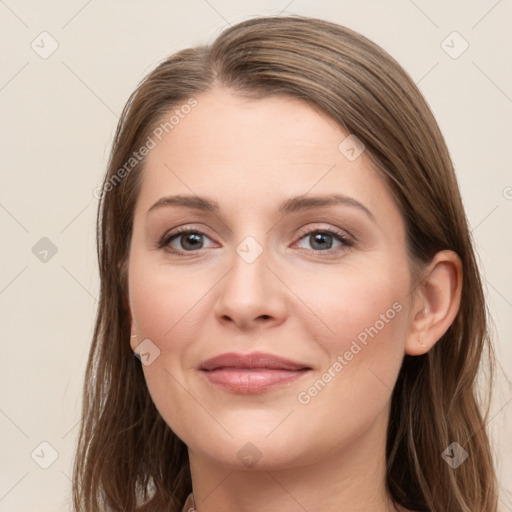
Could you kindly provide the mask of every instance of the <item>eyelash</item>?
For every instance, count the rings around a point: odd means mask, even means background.
[[[316,233],[320,233],[330,235],[337,239],[342,245],[341,247],[325,250],[303,249],[311,254],[323,256],[330,256],[342,250],[354,245],[353,241],[345,235],[335,230],[327,228],[323,229],[309,229],[303,228],[298,232],[298,242],[307,236]],[[209,238],[204,232],[184,226],[176,229],[176,230],[169,234],[164,235],[156,245],[157,249],[163,249],[170,253],[180,256],[184,256],[199,252],[201,249],[194,251],[183,251],[170,248],[170,243],[181,235],[194,233],[195,234],[203,235]]]

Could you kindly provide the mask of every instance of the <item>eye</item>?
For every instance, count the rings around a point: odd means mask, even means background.
[[[164,236],[158,244],[158,248],[166,248],[172,252],[178,253],[183,252],[193,252],[210,246],[204,246],[204,240],[206,239],[210,240],[205,233],[198,230],[183,228],[178,228],[172,233]]]
[[[346,247],[352,246],[353,242],[346,236],[343,233],[335,231],[331,229],[313,229],[315,230],[303,231],[300,233],[301,237],[298,242],[304,241],[310,244],[311,248],[309,250],[315,253],[326,253],[330,254]],[[308,249],[306,246],[302,248]]]

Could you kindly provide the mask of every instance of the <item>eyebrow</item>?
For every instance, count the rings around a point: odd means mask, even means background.
[[[365,213],[371,220],[376,221],[375,217],[367,207],[353,198],[338,194],[330,194],[332,195],[304,196],[305,195],[288,198],[279,205],[278,212],[281,214],[288,214],[318,208],[336,205],[344,205],[354,207]],[[204,196],[190,195],[176,195],[174,196],[166,196],[161,198],[149,208],[147,214],[165,207],[182,207],[215,213],[219,212],[220,208],[217,202]]]

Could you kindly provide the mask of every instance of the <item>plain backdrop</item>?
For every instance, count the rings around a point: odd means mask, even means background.
[[[256,15],[300,14],[326,19],[359,31],[383,47],[407,70],[427,99],[446,138],[455,166],[485,281],[490,314],[494,317],[496,350],[500,367],[489,423],[502,486],[499,503],[503,511],[512,511],[512,389],[505,376],[512,374],[512,278],[509,270],[512,250],[512,39],[512,4],[511,0],[450,1],[403,0],[379,1],[334,0],[321,2],[298,0],[216,0],[104,2],[97,0],[49,1],[45,2],[0,0],[1,67],[0,71],[1,139],[0,221],[3,232],[0,296],[2,311],[2,342],[0,412],[0,511],[12,512],[69,510],[71,468],[80,412],[83,377],[93,329],[99,285],[95,249],[95,219],[97,204],[92,192],[101,182],[117,120],[126,100],[143,76],[170,54],[183,48],[209,42],[226,26]]]

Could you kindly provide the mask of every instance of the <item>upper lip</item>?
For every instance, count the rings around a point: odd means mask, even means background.
[[[311,369],[307,365],[278,356],[272,354],[260,352],[248,353],[250,354],[230,353],[225,353],[206,360],[200,364],[200,369],[209,371],[222,368],[226,368],[277,369],[295,371],[305,369]]]

